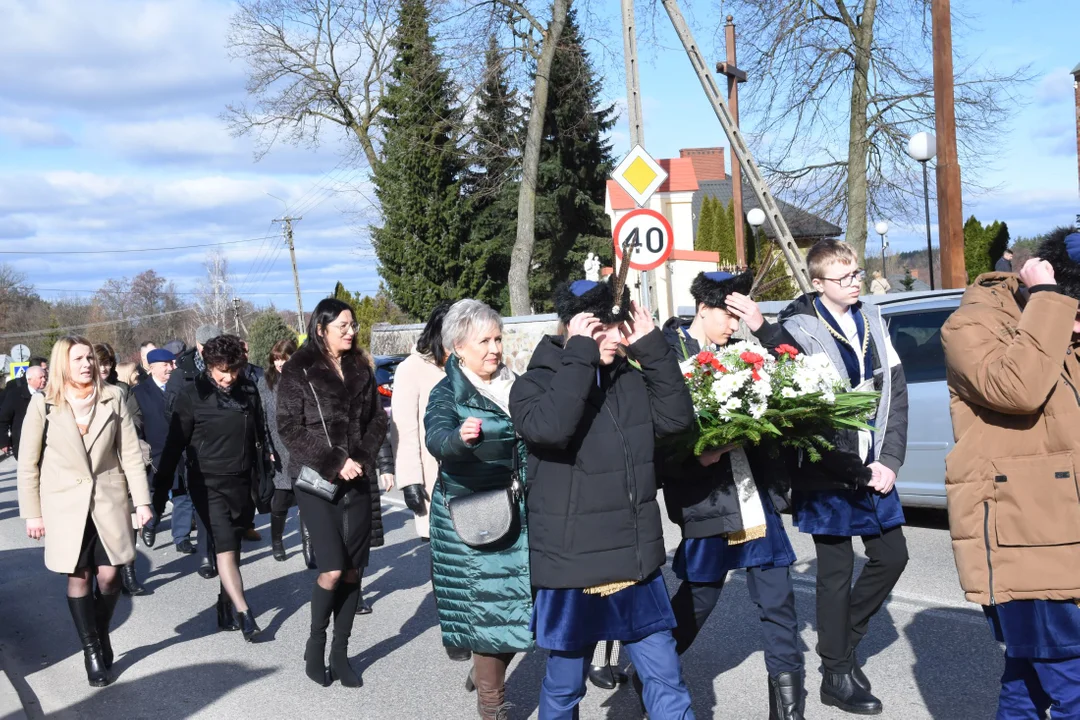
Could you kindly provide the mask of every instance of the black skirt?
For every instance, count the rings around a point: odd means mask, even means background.
[[[302,491],[295,491],[295,497],[301,516],[310,535],[319,572],[358,570],[367,566],[370,554],[372,513],[371,508],[372,498],[366,482],[349,483],[348,489],[333,504]]]
[[[241,546],[241,535],[252,523],[255,513],[255,505],[251,495],[251,474],[212,476],[201,476],[193,473],[188,488],[192,503],[213,541],[215,553],[239,551]]]
[[[113,566],[101,541],[92,517],[88,514],[84,531],[80,552],[76,566],[76,570],[106,566]]]

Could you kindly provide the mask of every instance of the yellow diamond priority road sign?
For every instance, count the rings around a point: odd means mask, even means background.
[[[638,206],[644,206],[652,194],[661,186],[668,176],[667,172],[638,144],[619,164],[612,173],[611,177],[622,189],[628,193]]]

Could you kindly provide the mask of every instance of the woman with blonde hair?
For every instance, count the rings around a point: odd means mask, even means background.
[[[140,376],[138,372],[138,364],[131,362],[123,362],[116,365],[115,370],[118,381],[127,385],[132,389],[140,382]]]
[[[89,685],[99,688],[109,684],[113,655],[108,629],[120,592],[117,568],[134,561],[135,551],[130,522],[128,494],[134,499],[139,524],[152,520],[151,501],[139,443],[132,420],[120,390],[103,383],[92,344],[85,338],[68,336],[55,343],[50,362],[52,377],[45,394],[33,396],[24,422],[18,470],[19,515],[26,520],[28,536],[36,540],[45,539],[45,567],[67,575],[68,606],[81,642]]]

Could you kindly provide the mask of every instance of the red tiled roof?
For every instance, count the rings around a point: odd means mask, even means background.
[[[617,211],[622,210],[633,210],[636,206],[634,200],[613,180],[609,179],[607,182],[607,189],[613,210]]]
[[[696,177],[693,161],[688,158],[677,158],[675,159],[658,159],[658,164],[668,173],[668,177],[658,190],[658,192],[693,192],[699,189],[697,175]]]
[[[712,148],[698,148],[680,149],[680,158],[688,158],[692,161],[698,182],[713,180],[726,180],[725,152],[723,147],[714,147]]]

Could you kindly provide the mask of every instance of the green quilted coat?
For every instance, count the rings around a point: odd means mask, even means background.
[[[489,549],[474,549],[463,543],[453,528],[445,500],[484,490],[508,487],[515,468],[524,466],[524,449],[507,414],[492,401],[480,394],[459,368],[457,357],[452,356],[446,364],[446,377],[432,390],[425,417],[427,448],[439,462],[440,470],[430,508],[430,543],[437,610],[445,645],[486,653],[502,653],[528,650],[534,645],[530,626],[532,607],[528,543],[524,502],[520,503],[520,529]],[[469,416],[482,420],[482,433],[479,444],[468,446],[460,438],[459,429]],[[520,471],[521,481],[525,482],[525,473]]]

